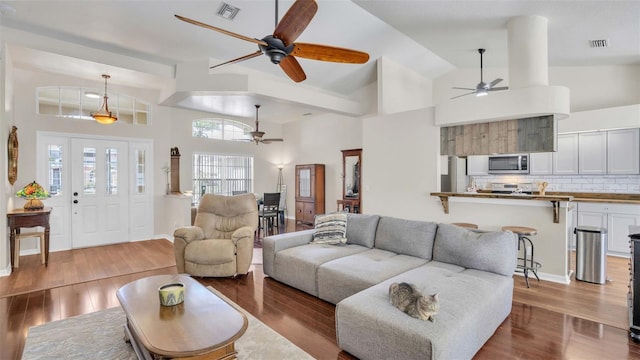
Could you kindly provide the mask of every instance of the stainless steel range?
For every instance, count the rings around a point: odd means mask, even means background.
[[[514,193],[517,194],[526,194],[531,195],[536,189],[536,185],[533,183],[491,183],[490,186],[491,193],[510,194]]]

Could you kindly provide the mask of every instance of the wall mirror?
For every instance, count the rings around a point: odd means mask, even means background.
[[[349,150],[342,150],[343,156],[343,199],[360,199],[361,185],[362,161],[361,157],[362,149],[351,149]]]

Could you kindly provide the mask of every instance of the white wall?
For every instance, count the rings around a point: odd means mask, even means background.
[[[284,180],[288,190],[287,197],[288,217],[295,217],[295,165],[306,164],[325,164],[325,212],[331,212],[336,210],[336,199],[342,199],[342,155],[341,150],[358,148],[362,148],[362,120],[355,118],[336,115],[324,115],[285,124],[283,134],[285,139],[284,148],[285,159],[283,172]],[[363,159],[362,170],[363,180],[369,175],[366,160]],[[366,208],[366,194],[363,194],[363,200]],[[362,157],[366,156],[365,150]]]
[[[13,124],[13,95],[12,86],[13,80],[11,62],[7,53],[4,39],[0,35],[0,135],[0,139],[4,139],[8,136],[10,129]],[[11,186],[8,181],[7,154],[5,149],[0,152],[0,166],[2,177],[0,188],[0,213],[7,214],[8,203],[7,196],[10,192]],[[10,245],[8,240],[7,231],[3,231],[0,237],[0,275],[9,273],[10,269],[10,256],[9,258]],[[0,218],[0,228],[7,229],[7,220],[5,215]]]
[[[571,87],[571,113],[575,112],[628,105],[640,104],[640,65],[634,66],[609,66],[587,67],[549,67],[550,84]]]
[[[395,62],[388,58],[378,58],[377,65],[378,91],[378,114],[388,114],[428,107],[432,105],[432,80],[423,77],[418,73]]]
[[[549,67],[549,85],[565,86],[570,89],[570,100],[571,112],[590,110],[636,104],[640,103],[640,66],[609,66],[587,67]],[[455,90],[450,87],[465,87],[474,88],[479,81],[479,69],[457,69],[434,80],[433,103],[438,104],[448,100],[454,96],[464,94],[465,90]],[[491,81],[497,77],[504,79],[498,86],[509,86],[508,68],[484,68],[484,81]]]
[[[587,131],[597,131],[605,129],[631,128],[640,127],[640,100],[638,104],[622,106],[610,107],[592,110],[573,112],[570,117],[558,122],[558,133],[565,133]]]
[[[438,170],[440,131],[434,124],[433,107],[384,116],[375,116],[363,120],[363,173],[362,178],[363,208],[365,213],[385,215],[410,219],[433,219],[432,213],[442,211],[428,202],[430,192],[437,191],[439,175]]]

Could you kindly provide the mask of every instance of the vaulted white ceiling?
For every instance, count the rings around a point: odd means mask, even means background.
[[[0,24],[4,30],[33,33],[92,49],[128,56],[170,68],[179,63],[205,64],[199,70],[202,77],[228,73],[249,72],[291,87],[333,96],[346,96],[376,79],[375,59],[385,56],[428,78],[434,79],[456,68],[478,68],[478,47],[486,48],[485,67],[505,67],[507,63],[507,21],[514,16],[537,15],[549,18],[549,66],[590,66],[628,64],[640,65],[640,1],[588,1],[568,0],[558,1],[506,0],[496,1],[478,0],[472,1],[318,0],[319,11],[297,41],[324,44],[356,49],[369,53],[371,58],[365,65],[340,64],[299,59],[308,79],[299,85],[291,82],[278,67],[262,56],[238,64],[209,71],[208,64],[229,60],[258,50],[255,44],[185,23],[174,18],[177,14],[254,38],[261,38],[272,33],[275,26],[275,1],[227,0],[241,10],[233,21],[219,17],[216,13],[222,1],[60,1],[0,1]],[[262,102],[261,120],[283,122],[277,119],[294,120],[309,112],[316,114],[331,111],[327,108],[277,98],[264,93],[250,90],[235,97],[200,92],[199,96],[211,95],[210,99],[189,99],[181,105],[226,114],[227,109],[248,108],[244,114],[228,114],[240,116],[252,113],[253,103]],[[101,78],[96,65],[100,58],[77,60],[75,54],[58,54],[56,67],[46,57],[23,51],[23,56],[15,57],[22,65],[54,72],[74,71],[75,76]],[[140,69],[127,69],[123,64],[120,74],[112,76],[110,83],[146,87],[157,85]],[[596,49],[589,47],[589,39],[607,39],[610,47]],[[293,1],[281,0],[279,4],[279,17],[283,16]],[[170,77],[174,74],[160,74],[156,71],[155,78]],[[196,106],[197,102],[207,104],[205,108]],[[278,110],[269,111],[269,102]],[[55,54],[55,48],[45,50]]]

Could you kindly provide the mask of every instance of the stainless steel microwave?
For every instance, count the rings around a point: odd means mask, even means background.
[[[489,155],[488,171],[491,174],[529,174],[529,158],[528,154],[510,154],[508,155]]]

